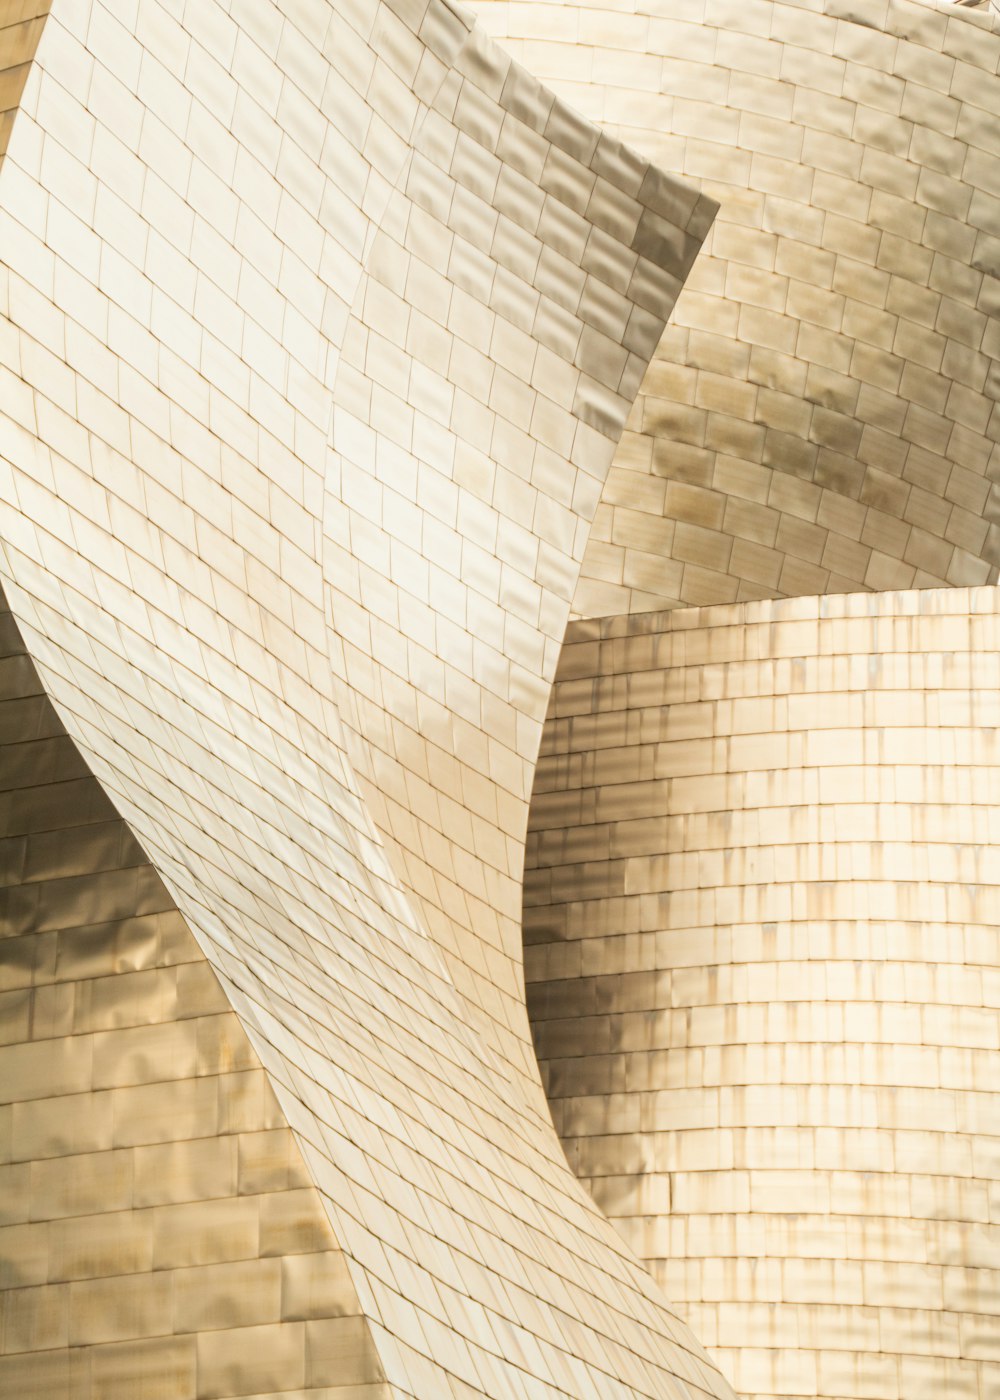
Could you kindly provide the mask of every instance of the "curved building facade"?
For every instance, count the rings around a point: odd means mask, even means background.
[[[530,1012],[554,1119],[575,1170],[716,1356],[743,1398],[911,1399],[992,1396],[1000,1376],[1000,1232],[997,1215],[1000,1138],[1000,894],[996,786],[1000,622],[993,588],[769,601],[574,623],[568,633],[536,778],[525,882],[526,977]]]
[[[564,96],[719,199],[722,210],[646,377],[602,497],[575,601],[566,641],[533,796],[525,901],[526,977],[537,1048],[557,1125],[572,1164],[720,1359],[741,1395],[755,1397],[984,1397],[1000,1385],[995,1073],[998,1049],[990,785],[996,655],[992,588],[940,592],[934,585],[993,585],[996,569],[1000,38],[991,8],[901,3],[524,5],[484,2],[483,22]]]
[[[992,583],[997,577],[998,291],[1000,116],[1000,22],[994,12],[910,0],[705,0],[587,6],[481,2],[476,11],[511,50],[576,105],[667,167],[686,174],[721,202],[720,216],[650,370],[623,439],[592,534],[575,607],[583,615],[833,592]]]
[[[447,3],[356,10],[327,3],[165,5],[67,2],[54,5],[38,37],[0,170],[1,575],[26,647],[70,737],[166,888],[147,909],[133,875],[83,891],[78,906],[24,868],[21,809],[45,808],[61,778],[14,755],[10,820],[15,1016],[5,1082],[16,1101],[68,1097],[66,1123],[40,1142],[9,1127],[15,1218],[2,1245],[8,1309],[4,1387],[42,1395],[297,1395],[731,1397],[729,1386],[568,1169],[551,1126],[532,1050],[520,982],[519,877],[534,755],[589,522],[632,396],[716,206],[565,109]],[[101,968],[159,972],[135,920],[176,910],[235,1013],[227,1050],[191,1049],[191,1002],[167,996],[147,1017],[182,1029],[125,1033],[144,1003],[105,1024],[47,1017],[48,979],[17,980],[18,953],[44,962],[56,931],[72,946],[112,939]],[[293,1133],[285,1174],[306,1191],[301,1222],[269,1235],[264,1218],[283,1208],[207,1161],[232,1159],[243,1124],[215,1071],[258,1074],[255,1130]],[[314,1318],[282,1298],[257,1308],[217,1266],[320,1252],[344,1286]],[[164,1199],[188,1211],[174,1248],[140,1192],[133,1149],[166,1145]],[[354,1362],[313,1326],[354,1316]],[[75,1171],[100,1175],[92,1193],[58,1195]],[[203,1269],[183,1311],[174,1268]],[[99,1132],[87,1094],[111,1109],[110,1133]],[[78,981],[72,959],[52,973],[59,987]]]
[[[992,13],[892,0],[702,0],[621,11],[484,4],[524,67],[448,1],[57,0],[0,6],[0,580],[4,589],[2,684],[3,1063],[0,1389],[52,1399],[295,1400],[734,1400],[869,1400],[996,1400],[998,958],[992,921],[992,752],[1000,195],[1000,30]]]
[[[83,1396],[325,1394],[387,1400],[389,1395],[372,1334],[315,1186],[246,1031],[162,883],[60,724],[0,597],[0,792],[3,917],[0,1066],[3,1073],[0,1268],[4,1320],[0,1380],[4,1395],[73,1400]]]

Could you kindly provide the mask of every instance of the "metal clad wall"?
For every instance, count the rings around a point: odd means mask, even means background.
[[[525,889],[526,982],[536,1044],[556,1123],[572,1166],[690,1319],[746,1399],[925,1400],[940,1396],[988,1400],[1000,1377],[1000,829],[997,825],[1000,615],[993,588],[789,600],[572,623],[562,658],[535,783]]]
[[[381,1400],[389,1394],[348,1270],[298,1148],[245,1032],[167,891],[57,719],[0,594],[0,1132],[0,1307],[3,1319],[0,1392],[45,1400],[133,1400],[139,1393],[170,1400],[293,1392],[342,1400]]]
[[[912,0],[634,0],[606,7],[483,0],[475,7],[484,24],[563,97],[720,201],[721,213],[643,384],[602,498],[574,606],[582,616],[769,597],[995,582],[1000,554],[1000,418],[996,406],[1000,385],[1000,22],[995,14]]]

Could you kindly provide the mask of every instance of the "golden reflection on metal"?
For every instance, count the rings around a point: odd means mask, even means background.
[[[857,1399],[992,1395],[996,1380],[1000,1250],[996,1214],[1000,1176],[1000,890],[995,796],[1000,756],[1000,604],[993,588],[791,600],[570,624],[536,774],[525,878],[526,984],[535,1040],[555,1120],[573,1168],[688,1317],[743,1396]]]
[[[4,1319],[0,1392],[49,1400],[132,1400],[141,1392],[172,1400],[298,1391],[389,1400],[369,1327],[312,1181],[238,1017],[143,853],[84,765],[43,692],[0,593],[0,908],[4,936],[0,944],[0,1285]],[[63,800],[30,801],[49,788]]]
[[[603,493],[573,606],[583,617],[796,595],[994,583],[1000,561],[1000,487],[996,486],[1000,432],[1000,327],[995,246],[1000,226],[1000,193],[994,172],[1000,155],[1000,14],[996,5],[977,9],[907,0],[654,0],[550,6],[474,0],[479,20],[556,91],[655,161],[690,178],[722,204],[719,215],[644,381]]]
[[[567,1167],[549,1117],[531,1043],[521,980],[520,877],[534,757],[589,524],[640,379],[717,208],[708,196],[641,159],[548,93],[446,0],[379,0],[369,14],[326,0],[207,0],[179,9],[158,0],[54,0],[0,168],[0,575],[43,686],[95,777],[33,784],[5,801],[20,836],[49,833],[71,812],[97,861],[119,815],[147,853],[148,875],[120,854],[97,891],[72,863],[42,904],[25,876],[11,894],[11,960],[43,993],[45,1024],[87,1052],[36,1063],[6,1124],[24,1152],[142,1154],[142,1225],[101,1233],[102,1212],[48,1230],[80,1282],[92,1256],[121,1273],[195,1272],[315,1248],[316,1202],[341,1249],[366,1327],[291,1318],[254,1322],[255,1348],[221,1320],[197,1342],[200,1395],[344,1388],[366,1328],[390,1393],[433,1400],[512,1395],[731,1398],[733,1391]],[[310,1186],[222,1196],[203,1226],[197,1201],[155,1201],[159,1170],[187,1172],[203,1192],[234,1169],[219,1140],[289,1126],[295,1133]],[[258,1057],[251,1068],[215,1018],[176,1013],[209,993],[187,966],[195,938]],[[91,1380],[98,1394],[146,1386],[139,1322],[116,1369]],[[35,1389],[75,1387],[54,1345],[25,1365]],[[181,1343],[157,1341],[164,1375],[192,1385]],[[81,1031],[63,984],[80,985]],[[132,997],[151,1019],[130,1025]]]
[[[732,1400],[730,1386],[566,1167],[533,1058],[521,976],[521,867],[535,756],[569,612],[992,580],[997,562],[997,19],[899,0],[669,0],[648,10],[563,10],[580,45],[554,43],[547,6],[504,6],[505,22],[542,28],[527,54],[638,139],[705,189],[660,171],[545,89],[446,0],[379,0],[365,13],[326,0],[56,1],[6,5],[0,30],[0,569],[29,651],[76,748],[53,723],[18,646],[4,662],[7,1062],[0,1136],[9,1198],[5,1387],[19,1394],[206,1397],[357,1390],[434,1400],[518,1395]],[[758,626],[742,612],[575,632],[557,702],[581,716],[531,850],[553,866],[546,907],[588,911],[585,939],[546,939],[547,1077],[575,1166],[685,1299],[751,1395],[987,1396],[994,1359],[967,1274],[992,1270],[988,1151],[995,1026],[988,871],[989,765],[972,745],[992,702],[978,672],[973,719],[951,714],[952,655],[991,668],[990,610],[959,600],[794,607]],[[912,724],[858,700],[909,627],[934,664],[889,688]],[[325,1284],[283,1265],[314,1256],[332,1261]]]

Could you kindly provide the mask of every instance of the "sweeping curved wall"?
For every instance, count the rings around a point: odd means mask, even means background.
[[[526,983],[536,1042],[556,1124],[573,1167],[687,1316],[744,1397],[762,1400],[923,1400],[952,1395],[987,1400],[1000,1377],[996,1339],[1000,1298],[1000,940],[996,779],[1000,635],[997,590],[980,588],[792,599],[577,622],[569,629],[537,772],[525,880]]]
[[[18,828],[18,812],[48,810],[59,762],[79,762],[59,737],[32,781],[20,738],[3,804],[18,937],[7,941],[9,1081],[26,1096],[0,1117],[13,1220],[2,1238],[9,1382],[30,1394],[130,1396],[148,1379],[184,1399],[253,1393],[388,1396],[731,1397],[730,1387],[565,1165],[538,1076],[521,989],[520,895],[528,794],[567,617],[731,599],[735,611],[571,623],[532,824],[528,971],[548,1090],[573,1166],[690,1313],[751,1400],[990,1398],[996,1385],[996,949],[991,937],[990,829],[970,756],[991,753],[992,595],[930,589],[996,578],[999,34],[990,13],[896,0],[680,0],[622,11],[483,4],[536,71],[705,191],[666,176],[563,104],[450,5],[60,0],[14,7],[0,34],[0,574],[29,651],[69,733],[146,852],[122,832],[95,887],[72,909],[54,871],[85,860],[91,838]],[[158,992],[163,1031],[116,1039],[149,912],[192,932],[243,1028],[177,1030],[201,1003]],[[270,1188],[190,1167],[233,1158],[233,1135],[290,1131]],[[170,1043],[193,1072],[190,1161],[175,1145],[154,1046]],[[212,1279],[172,1275],[236,1262],[272,1281],[266,1305],[219,1309]],[[222,1199],[208,1258],[170,1246],[149,1210],[213,1211]],[[76,961],[103,927],[108,1022],[88,1020]],[[134,1194],[145,1148],[176,1164],[169,1203]],[[745,601],[855,589],[925,589],[851,600]],[[316,1293],[293,1258],[304,1240],[330,1275]],[[878,696],[887,674],[910,687],[894,718]],[[195,1297],[228,1336],[195,1339]],[[263,1200],[312,1182],[308,1209]],[[226,1064],[257,1085],[250,1118]],[[61,910],[67,964],[46,963]],[[352,1336],[349,1372],[333,1337]]]
[[[562,106],[446,3],[336,7],[324,0],[192,5],[56,0],[38,41],[0,170],[0,573],[29,651],[68,731],[165,883],[241,1020],[321,1199],[372,1347],[372,1381],[393,1396],[732,1396],[728,1385],[569,1172],[552,1129],[530,1045],[519,972],[517,891],[533,759],[589,522],[639,377],[714,213],[713,201],[656,170]],[[232,1367],[207,1379],[197,1367],[175,1383],[178,1394],[243,1394]],[[14,1268],[18,1309],[43,1302]],[[42,1390],[53,1370],[17,1369]],[[140,1384],[126,1357],[119,1388]]]
[[[166,889],[55,716],[0,594],[0,914],[4,935],[0,948],[0,1179],[3,1189],[0,1271],[4,1318],[0,1384],[3,1395],[78,1400],[82,1397],[300,1394],[389,1400],[369,1326],[318,1194],[240,1021]]]

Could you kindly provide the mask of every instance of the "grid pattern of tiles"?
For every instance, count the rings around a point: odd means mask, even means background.
[[[300,1400],[389,1400],[370,1333],[321,1203],[247,1035],[163,886],[59,723],[0,596],[0,1150],[0,1394],[23,1400],[135,1400],[137,1394],[171,1400],[291,1393]]]
[[[5,0],[0,9],[0,162],[2,160],[27,76],[52,0]]]
[[[777,596],[994,582],[1000,560],[1000,82],[1000,20],[995,13],[907,0],[643,0],[605,6],[483,0],[475,6],[485,25],[558,92],[671,170],[681,171],[722,202],[722,210],[644,384],[605,489],[574,607],[583,616]]]
[[[518,983],[513,877],[522,857],[531,766],[589,519],[640,372],[715,207],[569,114],[444,3],[333,7],[327,0],[63,3],[47,19],[0,174],[0,562],[12,610],[67,729],[153,862],[247,1030],[334,1228],[392,1394],[421,1397],[731,1397],[730,1388],[567,1168],[545,1108]],[[509,422],[531,401],[531,453],[506,444]],[[589,275],[563,289],[557,274],[583,237]]]
[[[483,1032],[521,1073],[537,1076],[524,1021],[520,927],[523,836],[542,719],[591,520],[630,404],[716,206],[636,160],[562,105],[477,33],[458,56],[414,142],[413,158],[382,218],[354,303],[334,391],[333,457],[326,479],[324,561],[337,699],[367,806],[460,991],[483,1017]]]
[[[1000,1385],[1000,896],[998,813],[1000,611],[995,588],[787,600],[576,622],[569,629],[536,776],[525,878],[525,970],[536,1043],[556,1123],[573,1167],[688,1316],[747,1400],[827,1397],[836,1400],[989,1400]]]

